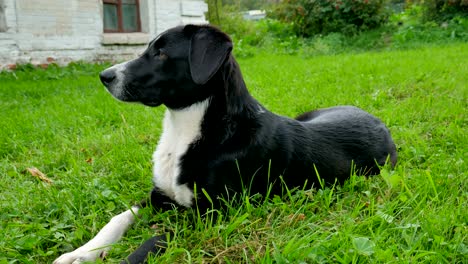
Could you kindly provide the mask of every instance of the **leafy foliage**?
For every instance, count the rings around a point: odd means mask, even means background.
[[[413,2],[413,4],[421,5],[423,8],[425,21],[445,21],[450,20],[457,16],[461,16],[468,17],[468,0],[423,0]],[[411,2],[409,1],[409,7]]]
[[[387,20],[389,13],[385,6],[385,0],[285,0],[269,15],[280,20],[294,25],[294,29],[297,35],[309,37],[318,34],[324,34],[332,32],[340,32],[349,35],[354,35],[358,32],[378,27],[383,24]]]
[[[266,7],[271,0],[270,1],[266,0],[225,0],[221,1],[226,5],[237,6],[239,10],[249,10],[262,9]]]

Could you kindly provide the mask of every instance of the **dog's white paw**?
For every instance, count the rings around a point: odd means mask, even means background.
[[[78,264],[91,261],[92,262],[96,261],[99,257],[104,256],[106,255],[106,251],[97,249],[97,250],[81,248],[79,248],[75,250],[75,251],[63,254],[52,263],[55,264]]]
[[[53,264],[78,264],[84,262],[94,262],[99,258],[103,258],[111,248],[111,246],[121,238],[123,234],[134,221],[135,215],[138,213],[139,207],[131,207],[133,208],[113,217],[110,222],[101,229],[95,237],[82,246],[72,252],[68,253],[62,255],[53,262]]]

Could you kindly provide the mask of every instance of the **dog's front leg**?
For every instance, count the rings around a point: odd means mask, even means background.
[[[55,264],[76,264],[88,261],[94,261],[101,256],[102,256],[110,249],[112,245],[119,240],[126,231],[133,223],[140,207],[135,206],[130,209],[120,214],[113,217],[99,232],[96,236],[87,243],[72,252],[68,253],[62,255],[53,262]]]

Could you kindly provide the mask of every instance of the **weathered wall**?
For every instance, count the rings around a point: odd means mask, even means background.
[[[140,53],[146,46],[147,42],[158,34],[173,26],[189,23],[206,23],[204,13],[208,9],[203,0],[140,0],[140,9],[142,33],[103,33],[102,12],[102,0],[0,0],[0,10],[3,14],[4,22],[0,21],[0,67],[3,68],[8,65],[18,63],[27,63],[40,64],[55,61],[61,63],[65,63],[75,60],[122,60]]]
[[[15,10],[10,7],[14,6],[14,0],[0,0],[0,6],[1,4],[0,10],[2,18],[2,27],[0,30],[0,66],[2,63],[2,61],[5,61],[10,58],[16,58],[18,55],[18,51],[16,43],[14,34],[16,31],[16,19]]]

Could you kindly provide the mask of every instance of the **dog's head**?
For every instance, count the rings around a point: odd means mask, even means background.
[[[149,106],[158,106],[163,104],[172,109],[184,108],[209,97],[212,92],[206,84],[217,72],[229,56],[232,49],[232,41],[226,34],[211,26],[203,26],[187,25],[173,28],[163,33],[151,42],[141,56],[133,60],[116,65],[107,69],[100,73],[100,79],[112,95],[117,99],[128,102],[139,102]]]

